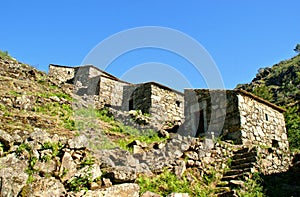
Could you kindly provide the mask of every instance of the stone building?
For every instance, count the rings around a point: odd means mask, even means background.
[[[237,143],[246,145],[255,144],[261,145],[265,147],[274,147],[285,152],[289,149],[283,113],[285,110],[263,99],[243,90],[228,90],[224,91],[218,90],[196,89],[185,89],[185,130],[190,132],[190,135],[195,136],[199,136],[204,135],[209,136],[213,135],[217,136],[222,135],[224,139],[229,139],[233,140]],[[214,129],[219,125],[220,131]],[[211,98],[213,94],[215,98]]]
[[[123,110],[123,111],[140,110],[144,113],[152,115],[150,116],[156,128],[160,128],[163,124],[168,123],[176,125],[183,122],[184,116],[184,97],[182,93],[160,84],[153,82],[138,84],[133,84],[123,81],[108,73],[91,65],[81,66],[76,67],[64,66],[49,64],[49,75],[54,77],[61,83],[65,82],[74,84],[75,86],[76,94],[81,95],[93,95],[97,96],[96,102],[99,109],[105,106]]]
[[[65,82],[70,83],[75,85],[76,89],[76,94],[81,95],[94,95],[99,96],[97,102],[99,108],[106,106],[118,108],[121,108],[123,97],[123,87],[131,84],[130,83],[123,81],[112,75],[94,66],[90,65],[74,67],[67,66],[63,66],[50,64],[49,67],[49,75],[54,77],[61,83]]]
[[[163,124],[167,122],[174,125],[183,123],[184,117],[184,97],[183,93],[179,92],[161,84],[154,82],[149,82],[147,83],[137,84],[124,87],[123,104],[123,110],[134,110],[138,109],[145,113],[150,114],[154,120],[158,123]]]

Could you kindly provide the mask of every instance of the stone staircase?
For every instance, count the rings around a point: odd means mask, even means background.
[[[219,189],[218,197],[227,197],[237,196],[235,190],[233,189],[244,187],[244,181],[250,178],[251,178],[251,173],[255,172],[256,171],[255,166],[256,168],[257,156],[257,152],[256,148],[254,148],[244,147],[234,152],[234,154],[230,163],[230,170],[224,173],[220,183],[217,186]]]

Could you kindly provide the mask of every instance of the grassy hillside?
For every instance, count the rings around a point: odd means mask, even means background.
[[[156,131],[150,130],[146,132],[142,132],[136,129],[125,125],[113,117],[109,110],[105,109],[97,110],[86,107],[75,109],[74,103],[78,98],[79,104],[82,98],[75,97],[72,93],[72,85],[64,84],[57,84],[54,79],[26,64],[21,63],[9,56],[8,52],[0,52],[0,130],[8,133],[11,135],[18,134],[24,141],[17,139],[15,150],[10,150],[6,144],[0,141],[0,159],[5,160],[7,155],[10,155],[11,151],[26,155],[26,172],[29,176],[27,182],[28,185],[32,184],[41,179],[45,180],[50,177],[61,181],[66,189],[71,192],[77,192],[78,190],[91,188],[92,181],[89,176],[78,177],[70,182],[65,182],[60,179],[66,175],[68,171],[61,171],[57,174],[53,172],[44,175],[40,173],[42,169],[35,169],[36,163],[57,161],[58,166],[62,166],[62,161],[65,154],[62,150],[69,150],[62,147],[67,147],[66,142],[60,143],[43,143],[39,150],[41,154],[43,152],[52,152],[52,155],[37,156],[33,155],[34,149],[28,144],[33,142],[26,142],[28,136],[31,132],[38,133],[44,131],[51,134],[57,134],[64,139],[70,139],[78,137],[83,133],[87,136],[88,140],[86,144],[91,150],[100,149],[109,149],[118,146],[122,149],[132,151],[133,148],[126,146],[136,139],[145,144],[145,150],[153,149],[154,143],[166,142],[168,137],[160,137]],[[166,169],[161,173],[154,172],[152,176],[144,175],[139,175],[135,182],[139,184],[141,192],[152,191],[162,195],[166,195],[172,192],[185,192],[190,194],[190,196],[215,196],[223,190],[216,187],[220,182],[223,171],[228,170],[227,166],[230,160],[223,160],[224,165],[217,167],[212,164],[206,164],[204,169],[189,167],[179,180],[177,173]],[[250,179],[245,182],[245,187],[240,188],[236,188],[236,192],[243,194],[245,196],[263,196],[262,186],[260,185],[258,180]],[[80,150],[85,155],[86,159],[82,159],[80,166],[94,164],[94,159],[84,151]],[[20,196],[28,196],[24,187]],[[102,178],[109,178],[104,168]],[[219,149],[225,145],[218,142]],[[188,157],[185,157],[184,162],[187,163]],[[77,152],[72,150],[76,155],[78,156]],[[0,169],[4,167],[0,164]]]
[[[283,107],[287,110],[285,114],[286,124],[287,129],[288,133],[288,137],[290,144],[290,148],[294,150],[300,149],[300,54],[290,59],[283,61],[270,67],[263,68],[259,69],[258,73],[251,83],[247,84],[241,84],[236,87],[246,90],[255,94],[271,102]]]
[[[23,130],[30,133],[36,129],[43,129],[50,133],[54,133],[70,135],[74,129],[74,121],[72,117],[71,103],[72,99],[70,96],[71,89],[67,88],[58,87],[45,73],[41,72],[30,66],[17,61],[4,52],[0,52],[0,110],[0,129],[4,130],[7,132],[14,132],[19,130]]]

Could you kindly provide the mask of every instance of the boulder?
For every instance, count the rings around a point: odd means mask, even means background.
[[[105,189],[101,189],[92,191],[91,190],[87,191],[84,195],[80,195],[80,196],[89,197],[139,197],[139,187],[137,184],[129,183],[124,183],[126,184],[115,185],[111,187]]]
[[[60,173],[61,181],[63,182],[68,180],[75,175],[76,171],[77,171],[76,167],[76,163],[74,162],[70,153],[66,152],[65,152],[63,157],[60,169]]]
[[[41,161],[37,161],[35,165],[34,164],[34,169],[38,171],[40,171],[38,172],[44,175],[48,175],[52,174],[56,171],[57,165],[57,163],[55,161],[51,160],[49,161],[44,161],[46,162]]]
[[[58,180],[53,177],[49,178],[42,178],[35,180],[32,184],[24,186],[20,194],[25,197],[25,196],[38,197],[57,197],[64,196],[66,193],[66,191],[63,184]]]
[[[144,192],[146,193],[143,193],[141,197],[161,197],[161,195],[148,191]]]
[[[13,140],[12,136],[2,130],[0,130],[0,144],[1,142],[4,146],[4,151],[8,151],[12,146],[13,144]]]
[[[84,135],[79,135],[81,136],[77,136],[72,139],[68,140],[68,144],[70,149],[82,149],[86,148],[88,144],[88,140],[86,136]]]
[[[26,185],[26,182],[28,178],[28,174],[25,171],[27,167],[27,161],[18,159],[16,155],[14,154],[10,154],[5,157],[0,158],[0,182],[1,182],[0,186],[1,196],[9,196],[16,197],[24,186]]]
[[[176,160],[177,166],[175,166],[174,171],[175,174],[180,180],[183,175],[186,169],[186,165],[185,161],[182,160],[178,160],[177,162]]]
[[[106,189],[104,193],[104,196],[107,197],[139,197],[139,191],[140,189],[138,184],[130,183],[123,183],[125,184],[115,185],[111,187]]]
[[[89,174],[91,174],[91,180],[93,181],[97,178],[101,177],[102,173],[100,169],[99,165],[95,164],[91,165],[89,165],[84,167],[74,174],[74,177],[83,177]]]
[[[134,182],[137,177],[136,171],[135,168],[133,168],[126,166],[117,166],[110,168],[106,169],[107,175],[111,180],[112,182],[117,183],[123,183]]]
[[[47,142],[51,142],[50,134],[45,131],[38,128],[36,128],[35,127],[34,132],[30,133],[29,137],[28,137],[27,141],[34,141],[35,144],[40,143],[38,144],[43,144]]]

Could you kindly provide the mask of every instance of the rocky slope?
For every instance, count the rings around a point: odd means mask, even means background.
[[[10,133],[18,132],[21,130],[34,131],[35,128],[43,129],[50,133],[64,134],[68,135],[73,128],[73,122],[71,118],[71,96],[70,98],[71,88],[66,85],[63,87],[58,87],[55,83],[55,81],[48,77],[45,73],[38,71],[32,67],[18,62],[10,58],[3,59],[0,59],[0,107],[1,111],[0,116],[0,128]]]
[[[259,159],[256,151],[260,147],[252,148],[248,153],[249,148],[224,142],[182,136],[177,134],[171,135],[164,131],[156,132],[150,131],[146,133],[124,125],[112,116],[117,113],[119,117],[121,112],[111,112],[106,109],[102,110],[94,110],[89,108],[90,97],[78,97],[72,94],[73,86],[66,84],[58,84],[44,73],[37,70],[28,65],[19,62],[8,56],[0,55],[0,190],[0,196],[97,196],[116,197],[180,196],[228,196],[263,195],[262,187],[252,177],[257,168],[253,162]],[[246,161],[243,165],[237,165],[241,158]],[[251,156],[249,162],[247,154]],[[135,114],[134,120],[138,119]]]
[[[246,90],[287,109],[287,111],[285,114],[287,128],[290,145],[291,149],[300,149],[300,54],[290,59],[283,61],[270,67],[263,68],[259,69],[258,73],[251,83],[247,84],[241,84],[236,87]]]

